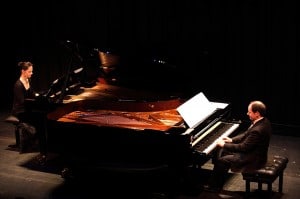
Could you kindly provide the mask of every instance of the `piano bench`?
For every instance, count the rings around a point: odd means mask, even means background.
[[[283,181],[283,174],[288,162],[288,158],[286,157],[276,155],[272,158],[274,159],[269,160],[263,168],[257,170],[246,172],[248,171],[242,171],[243,180],[245,180],[246,184],[246,189],[245,198],[249,198],[250,194],[250,182],[257,182],[258,184],[258,190],[261,191],[262,189],[262,185],[263,183],[267,184],[269,197],[271,198],[272,192],[272,184],[279,176],[279,185],[278,189],[279,193],[282,193]]]
[[[12,115],[9,116],[4,120],[5,122],[13,124],[15,127],[15,133],[14,131],[15,135],[16,143],[16,147],[18,147],[20,143],[20,139],[19,130],[18,130],[20,122],[18,118]]]
[[[8,116],[5,120],[5,122],[10,123],[16,125],[20,124],[19,123],[19,119],[16,117],[12,115]]]

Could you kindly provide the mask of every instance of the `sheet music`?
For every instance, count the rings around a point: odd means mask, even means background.
[[[228,105],[228,103],[213,102],[211,102],[213,106],[217,109],[223,109],[227,107]]]
[[[196,95],[178,107],[177,110],[187,124],[189,128],[193,128],[208,117],[217,109],[223,109],[227,107],[229,105],[226,103],[214,102],[210,102],[204,94],[205,93],[201,92]]]
[[[194,127],[197,124],[205,119],[215,111],[216,107],[216,106],[211,103],[210,102],[203,93],[204,92],[200,92],[200,93],[190,99],[178,107],[177,110],[183,118],[189,127],[190,128]]]

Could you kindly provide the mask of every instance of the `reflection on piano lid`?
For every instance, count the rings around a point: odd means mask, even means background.
[[[71,94],[77,92],[81,85],[82,85],[81,74],[83,71],[83,67],[80,67],[72,71],[68,74],[63,75],[63,76],[56,79],[52,82],[48,90],[42,94],[45,98],[51,101],[55,101],[62,93],[67,94]],[[62,91],[63,88],[65,88],[65,92]],[[65,87],[64,85],[65,83]]]

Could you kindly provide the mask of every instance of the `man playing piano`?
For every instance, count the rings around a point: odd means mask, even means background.
[[[259,101],[251,101],[248,106],[248,110],[247,114],[252,123],[250,127],[243,133],[231,138],[225,137],[217,141],[218,149],[216,155],[212,160],[214,166],[211,178],[209,180],[209,184],[204,185],[204,190],[211,192],[220,192],[224,184],[226,177],[226,175],[230,169],[236,172],[239,171],[239,172],[247,170],[248,171],[252,169],[258,169],[264,166],[267,161],[268,155],[269,142],[271,137],[272,131],[271,123],[266,117],[266,106],[263,102]]]

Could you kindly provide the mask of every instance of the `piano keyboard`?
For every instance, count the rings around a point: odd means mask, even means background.
[[[195,140],[194,142],[193,140],[192,146],[194,149],[202,153],[208,154],[216,147],[218,139],[222,139],[224,137],[228,136],[238,128],[239,124],[237,123],[231,123],[223,122],[219,121]]]

